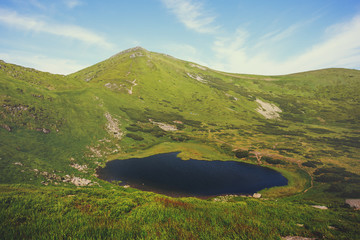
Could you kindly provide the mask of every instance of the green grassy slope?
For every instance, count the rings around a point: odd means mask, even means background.
[[[187,238],[212,238],[223,235],[229,238],[263,238],[263,233],[273,239],[288,235],[323,236],[330,239],[349,239],[359,234],[352,223],[359,222],[359,214],[344,207],[344,198],[360,198],[359,154],[360,138],[360,71],[345,69],[327,69],[281,76],[261,76],[224,73],[140,48],[133,48],[120,53],[106,60],[68,76],[50,74],[6,63],[0,61],[0,181],[2,185],[1,204],[1,234],[20,237],[33,233],[48,232],[47,239],[55,236],[82,237],[148,237],[165,236],[171,238],[177,235]],[[171,151],[181,151],[181,157],[211,160],[232,160],[259,163],[279,170],[289,179],[289,186],[261,191],[268,201],[241,198],[229,198],[230,202],[214,203],[210,201],[189,199],[177,200],[122,187],[96,179],[95,169],[111,159],[142,156]],[[267,119],[257,111],[260,101],[281,109],[277,118]],[[92,181],[79,191],[69,180],[76,178]],[[332,208],[323,212],[308,206],[312,204],[324,204]],[[19,207],[34,202],[34,216]],[[204,227],[201,220],[206,211],[213,211]],[[58,229],[46,222],[55,219],[62,226]],[[56,214],[66,215],[70,221],[67,226]],[[272,225],[264,226],[275,211],[276,217]],[[77,218],[91,226],[73,225]],[[164,230],[149,231],[161,222]],[[227,216],[223,213],[235,209],[235,216]],[[312,217],[317,213],[320,223],[316,225]],[[116,199],[122,203],[118,207],[110,204]],[[245,151],[247,158],[235,158]],[[76,201],[68,199],[66,195],[75,195]],[[134,225],[140,218],[145,220],[142,224]],[[40,210],[39,205],[49,206],[46,210]],[[243,235],[239,234],[240,229],[247,229]],[[43,214],[51,214],[49,218],[42,218]],[[184,220],[190,222],[185,226],[181,225]],[[334,223],[338,217],[343,223]],[[180,227],[185,233],[176,232]]]

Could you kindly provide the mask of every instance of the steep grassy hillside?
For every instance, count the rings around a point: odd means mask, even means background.
[[[332,239],[352,239],[358,234],[359,213],[345,207],[344,198],[360,198],[359,154],[360,138],[360,71],[345,69],[328,69],[281,76],[262,76],[225,73],[137,47],[120,53],[102,62],[68,76],[50,74],[6,63],[0,61],[0,180],[2,192],[0,199],[1,235],[19,238],[27,237],[37,239],[37,234],[47,233],[46,238],[83,237],[103,238],[136,237],[200,238],[213,239],[220,235],[229,238],[275,239],[281,236],[299,235]],[[181,151],[180,157],[211,160],[235,160],[268,166],[282,172],[289,180],[289,186],[263,190],[262,194],[267,200],[238,197],[222,197],[220,203],[212,200],[175,199],[123,187],[102,181],[96,177],[96,169],[110,159],[146,156],[171,151]],[[309,206],[317,204],[328,205],[329,210],[319,210]],[[153,229],[158,223],[163,227],[157,230]],[[56,221],[60,227],[50,223]],[[58,216],[64,216],[67,222]]]

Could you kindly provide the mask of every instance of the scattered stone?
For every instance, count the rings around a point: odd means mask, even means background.
[[[275,105],[273,104],[264,102],[259,99],[256,99],[256,102],[260,105],[258,106],[260,107],[255,110],[262,115],[267,119],[276,119],[280,118],[279,112],[280,113],[283,111]]]
[[[326,210],[329,208],[325,206],[316,205],[313,205],[311,206],[318,209]]]
[[[106,111],[105,116],[108,121],[107,125],[106,125],[108,133],[114,137],[115,138],[121,139],[123,135],[119,127],[119,120],[111,116],[111,115],[108,111],[107,113]]]
[[[20,162],[16,162],[12,164],[22,166],[24,165]]]
[[[300,227],[304,227],[304,224],[295,224]]]
[[[261,198],[261,194],[259,193],[254,193],[253,196],[253,198]]]
[[[129,188],[131,186],[129,185],[124,185],[123,188]]]
[[[35,130],[39,132],[44,132],[42,133],[47,134],[51,132],[49,129],[41,128],[36,128]]]
[[[356,209],[354,210],[360,210],[360,199],[347,199],[346,198],[345,203],[349,205],[351,207]]]
[[[328,226],[329,229],[336,230],[337,228],[333,226]]]

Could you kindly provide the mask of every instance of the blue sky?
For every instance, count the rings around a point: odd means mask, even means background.
[[[284,74],[330,67],[340,67],[360,69],[360,0],[354,0],[229,0],[223,1],[205,0],[71,0],[1,0],[0,5],[0,59],[16,64],[54,73],[68,74],[106,59],[120,51],[137,46],[141,46],[151,51],[165,53],[181,59],[193,61],[215,69],[229,72],[271,75]]]

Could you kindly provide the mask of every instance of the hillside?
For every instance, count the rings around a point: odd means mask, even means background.
[[[331,239],[354,239],[359,233],[356,227],[360,220],[359,213],[343,205],[346,198],[360,198],[360,169],[359,158],[360,134],[360,71],[345,69],[326,69],[281,76],[263,76],[223,73],[189,62],[136,47],[117,54],[102,62],[67,76],[50,74],[0,61],[0,149],[1,225],[0,235],[18,238],[28,237],[36,239],[42,234],[47,238],[59,237],[92,238],[200,238],[213,239],[223,235],[229,238],[276,239],[282,236],[295,235]],[[144,156],[180,150],[182,159],[229,160],[243,161],[275,168],[288,178],[289,186],[267,189],[261,192],[266,200],[240,197],[223,197],[220,202],[190,198],[176,199],[123,187],[96,178],[96,168],[110,160]],[[310,205],[327,205],[329,210],[317,210]]]

